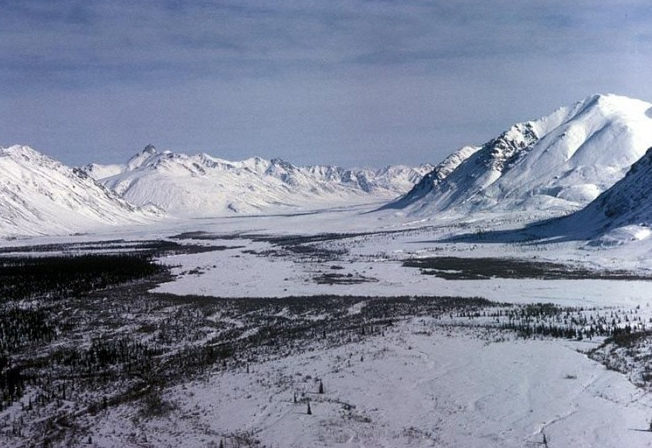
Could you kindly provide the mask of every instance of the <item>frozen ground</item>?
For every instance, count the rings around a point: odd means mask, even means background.
[[[225,297],[273,297],[320,294],[389,296],[404,295],[441,295],[466,297],[479,295],[490,300],[520,303],[552,302],[568,306],[645,304],[651,301],[650,281],[634,279],[652,275],[652,248],[646,241],[608,249],[591,247],[585,242],[573,241],[549,244],[473,242],[445,242],[460,233],[479,234],[489,228],[501,229],[520,226],[520,222],[502,222],[491,216],[472,222],[451,222],[436,225],[432,222],[399,221],[388,215],[362,215],[356,210],[338,210],[316,215],[311,214],[277,217],[229,219],[208,221],[178,229],[177,240],[195,244],[234,246],[232,250],[209,253],[172,256],[160,261],[173,267],[175,281],[160,285],[155,291],[184,295],[189,294]],[[491,278],[479,280],[450,280],[437,276],[421,274],[420,270],[403,266],[405,260],[444,256],[470,258],[521,259],[543,262],[561,263],[597,272],[594,276],[571,280],[560,278],[543,280],[518,274],[513,278]],[[603,279],[599,271],[628,271],[634,274],[629,280]],[[324,282],[322,277],[335,274],[345,281]],[[284,239],[296,235],[304,237]]]
[[[241,439],[272,447],[529,447],[543,446],[544,433],[550,447],[569,447],[652,446],[652,436],[647,430],[651,401],[647,394],[630,383],[620,374],[606,369],[577,352],[573,345],[549,341],[522,341],[495,332],[443,327],[426,319],[414,319],[364,341],[335,348],[321,347],[290,358],[265,362],[233,371],[222,373],[172,389],[165,396],[177,406],[166,418],[123,424],[130,409],[119,408],[102,417],[94,431],[96,445],[109,447],[130,437],[141,446],[215,446],[223,439],[232,447]],[[324,394],[318,394],[320,380],[324,386]],[[306,414],[309,400],[312,415]]]
[[[110,234],[4,241],[2,247],[26,246],[23,252],[12,249],[11,257],[24,255],[36,245],[50,245],[47,250],[68,254],[90,250],[81,242],[114,240],[160,240],[207,249],[160,253],[157,258],[175,274],[152,289],[140,309],[125,287],[110,300],[127,300],[120,314],[126,320],[115,330],[109,325],[99,327],[156,342],[156,350],[183,350],[188,347],[203,347],[234,330],[238,341],[248,341],[260,332],[278,330],[273,323],[299,320],[317,325],[343,326],[337,341],[318,333],[291,347],[275,339],[233,356],[224,366],[219,363],[163,385],[153,404],[127,400],[118,401],[91,415],[80,414],[74,431],[58,446],[185,446],[189,447],[226,446],[309,447],[313,446],[394,447],[448,446],[453,447],[568,447],[652,446],[650,384],[649,343],[597,350],[607,337],[522,339],[518,332],[503,328],[508,318],[485,315],[471,324],[453,316],[407,315],[390,322],[377,317],[359,320],[351,330],[347,319],[361,314],[367,305],[363,298],[334,318],[318,308],[325,295],[372,297],[420,296],[480,297],[521,307],[542,301],[576,308],[543,322],[587,331],[599,317],[614,323],[611,329],[631,326],[646,342],[652,310],[650,246],[644,241],[604,248],[577,241],[543,244],[493,242],[482,237],[488,229],[506,229],[521,226],[521,219],[506,221],[490,214],[462,223],[452,217],[434,221],[409,221],[386,212],[369,216],[362,207],[307,214],[194,220],[150,228],[115,230]],[[266,325],[249,327],[244,316],[214,311],[233,303],[225,298],[291,297],[310,296],[316,305],[298,316],[283,308],[266,315]],[[439,270],[404,266],[405,261],[444,257],[466,260],[472,269],[480,269],[480,279],[470,280],[464,269]],[[20,413],[17,405],[0,415],[5,425],[0,439],[9,446],[29,446],[33,439],[8,436]],[[482,277],[484,270],[507,267],[513,258],[531,263],[521,270],[497,269],[507,275]],[[545,280],[532,272],[563,263],[568,274]],[[162,347],[160,331],[169,338],[166,325],[174,325],[176,339]],[[464,242],[450,242],[462,233],[476,236]],[[156,305],[157,296],[172,302]],[[366,325],[376,328],[362,337]],[[154,362],[169,363],[166,354]],[[318,394],[320,380],[325,393]]]

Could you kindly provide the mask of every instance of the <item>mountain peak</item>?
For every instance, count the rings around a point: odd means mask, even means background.
[[[392,208],[401,208],[414,215],[428,215],[450,210],[460,214],[478,211],[521,211],[548,213],[567,213],[587,204],[623,177],[631,165],[643,156],[652,143],[652,103],[613,94],[599,94],[590,96],[570,106],[560,108],[551,114],[539,119],[514,125],[498,137],[486,143],[476,152],[456,156],[452,171],[446,164],[438,167],[409,193],[394,204]]]
[[[19,155],[28,157],[39,156],[43,156],[42,154],[28,146],[22,145],[13,145],[9,147],[0,147],[0,155],[9,156],[19,156]]]
[[[0,157],[7,157],[14,161],[17,165],[25,165],[55,168],[62,166],[61,163],[51,158],[28,146],[22,145],[14,145],[6,148],[0,148]]]
[[[292,172],[297,169],[294,165],[280,158],[274,158],[270,160],[270,166],[267,171],[268,174],[272,174],[276,171],[280,170],[284,172]]]
[[[0,171],[2,179],[0,183],[0,235],[57,234],[91,229],[102,225],[146,222],[157,217],[155,213],[135,207],[97,183],[82,168],[71,168],[27,146],[14,145],[8,148],[0,148]]]
[[[151,144],[148,144],[144,149],[141,153],[154,154],[158,152],[155,146]]]
[[[146,148],[123,165],[108,168],[94,167],[95,177],[105,186],[137,205],[152,204],[176,216],[217,216],[234,213],[257,213],[265,209],[294,209],[298,207],[313,207],[388,200],[406,192],[425,174],[425,169],[404,167],[382,170],[360,169],[345,170],[335,166],[298,166],[278,158],[270,160],[254,157],[241,161],[228,161],[205,154],[190,155],[165,151],[161,152]]]
[[[151,160],[157,157],[161,154],[152,144],[148,144],[144,149],[133,156],[127,163],[127,167],[132,170],[140,167],[147,164]]]
[[[576,104],[578,110],[577,115],[595,110],[600,110],[602,114],[613,115],[627,115],[631,113],[636,113],[641,107],[646,108],[652,107],[652,104],[645,101],[624,96],[609,93],[611,94],[594,94],[581,101]]]

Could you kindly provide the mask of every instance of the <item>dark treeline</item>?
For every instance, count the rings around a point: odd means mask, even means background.
[[[56,330],[49,314],[44,309],[23,309],[15,305],[6,305],[0,308],[0,353],[8,354],[13,352],[22,346],[37,342],[42,342],[49,343],[56,337]]]
[[[90,348],[72,346],[47,355],[41,350],[60,338],[64,332],[78,330],[73,316],[76,311],[69,302],[73,298],[79,298],[88,293],[156,274],[162,271],[161,267],[153,263],[150,255],[137,253],[131,254],[56,256],[25,258],[8,257],[0,259],[0,410],[21,398],[27,385],[41,384],[47,390],[46,383],[52,382],[52,378],[38,374],[43,366],[49,366],[54,363],[67,368],[59,371],[60,376],[98,375],[105,378],[115,365],[122,363],[135,371],[143,371],[149,367],[151,356],[142,356],[146,349],[135,342],[127,343],[123,340],[93,341]]]
[[[549,279],[587,279],[591,278],[619,280],[634,280],[643,278],[626,270],[594,271],[580,267],[536,260],[525,260],[504,258],[468,258],[443,256],[413,259],[409,259],[403,262],[403,266],[415,268],[419,268],[424,275],[434,275],[438,277],[449,279],[479,279],[502,278],[519,279],[526,278]]]
[[[169,278],[166,269],[152,262],[153,253],[136,251],[131,253],[19,259],[0,257],[0,410],[13,406],[19,419],[0,422],[0,435],[18,436],[30,432],[30,446],[47,446],[46,441],[66,433],[84,434],[82,424],[75,426],[75,420],[127,402],[143,408],[137,418],[162,415],[174,407],[166,400],[165,389],[205,373],[226,370],[236,370],[245,374],[255,370],[257,362],[288,356],[318,347],[329,347],[355,342],[371,336],[381,337],[401,320],[423,317],[425,335],[429,324],[443,326],[464,325],[516,331],[525,336],[586,337],[605,331],[623,344],[635,342],[633,333],[643,325],[637,313],[577,308],[563,308],[548,304],[516,305],[495,303],[481,298],[429,297],[398,297],[322,296],[270,298],[236,298],[177,296],[149,292],[160,279]]]
[[[18,259],[10,258],[0,259],[0,298],[4,303],[8,300],[17,300],[41,298],[59,298],[79,295],[86,292],[104,288],[109,285],[129,281],[157,273],[160,268],[151,262],[151,255],[81,255],[70,257],[51,257]]]

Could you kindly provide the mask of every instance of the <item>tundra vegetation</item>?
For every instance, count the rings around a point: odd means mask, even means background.
[[[220,250],[224,248],[183,245],[167,241],[132,244],[117,242],[87,246],[83,255],[75,255],[75,248],[65,246],[45,248],[51,255],[35,257],[23,248],[19,254],[6,250],[0,261],[0,440],[7,446],[47,446],[93,440],[86,421],[109,408],[129,403],[138,409],[134,419],[160,418],[175,408],[175,403],[166,400],[165,390],[220,371],[238,369],[249,372],[257,363],[291,356],[317,347],[330,347],[356,343],[367,337],[380,335],[401,320],[425,317],[437,320],[442,327],[462,326],[508,333],[523,338],[562,338],[573,340],[600,338],[603,343],[590,355],[612,369],[628,372],[633,383],[649,388],[652,369],[647,363],[650,341],[650,325],[639,316],[639,309],[561,307],[549,304],[510,305],[478,298],[317,296],[273,298],[220,298],[217,290],[214,297],[178,296],[150,292],[153,286],[170,278],[170,269],[156,263],[155,257],[186,251]],[[253,436],[226,434],[217,439],[223,445],[259,443]],[[300,398],[308,415],[314,412],[308,399]],[[328,387],[319,379],[317,391],[321,395]]]

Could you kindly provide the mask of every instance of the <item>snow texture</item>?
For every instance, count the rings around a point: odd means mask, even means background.
[[[175,389],[165,396],[179,407],[164,418],[135,424],[125,419],[129,409],[117,409],[104,416],[93,429],[93,442],[100,447],[112,447],[131,439],[129,446],[194,447],[217,446],[218,440],[227,440],[227,446],[316,447],[478,447],[515,448],[543,446],[544,435],[550,446],[588,448],[621,446],[638,447],[649,446],[650,435],[646,430],[650,399],[620,374],[605,369],[572,348],[555,341],[527,341],[499,340],[463,329],[441,329],[425,319],[415,319],[383,334],[358,343],[336,348],[319,348],[281,360],[264,362],[251,368],[215,374],[205,381],[197,381]],[[320,379],[324,385],[324,394],[317,393]],[[308,399],[311,407],[311,416],[306,413]]]

